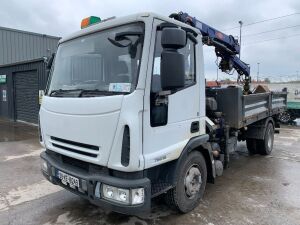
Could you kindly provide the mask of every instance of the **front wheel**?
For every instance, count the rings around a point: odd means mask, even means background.
[[[190,153],[179,168],[179,171],[176,172],[176,177],[177,181],[175,186],[173,189],[169,190],[165,197],[167,204],[182,213],[186,213],[192,210],[199,205],[200,201],[202,198],[205,190],[207,179],[207,169],[205,160],[203,156],[200,152],[194,152]]]

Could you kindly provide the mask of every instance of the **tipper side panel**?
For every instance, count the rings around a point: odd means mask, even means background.
[[[207,89],[207,96],[216,98],[217,103],[218,107],[217,111],[222,112],[224,116],[227,125],[228,125],[233,128],[237,128],[237,129],[241,127],[243,121],[242,98],[243,94],[242,93],[242,88],[230,87],[228,88]]]

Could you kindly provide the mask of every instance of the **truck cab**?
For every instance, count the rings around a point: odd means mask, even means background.
[[[203,73],[203,62],[201,34],[195,29],[183,23],[151,13],[142,13],[135,15],[101,22],[81,30],[61,40],[50,73],[50,78],[40,111],[40,140],[46,151],[41,154],[44,166],[43,172],[49,180],[87,198],[98,205],[114,206],[114,211],[135,211],[137,207],[142,210],[149,209],[151,197],[172,187],[171,174],[169,180],[161,174],[169,172],[160,166],[178,159],[191,139],[205,134],[205,81]],[[177,41],[161,39],[164,28],[182,30],[185,44],[176,50],[184,60],[184,70],[183,83],[175,88],[163,89],[161,82],[161,59],[163,50],[162,41]],[[71,182],[68,174],[80,179]],[[122,192],[122,197],[109,195],[117,195]],[[65,175],[67,179],[60,178]],[[176,65],[170,65],[176,69]]]

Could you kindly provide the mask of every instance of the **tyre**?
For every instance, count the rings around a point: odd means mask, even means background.
[[[257,149],[258,145],[258,140],[256,139],[247,139],[246,142],[247,148],[250,155],[253,155],[258,153]]]
[[[176,184],[174,188],[168,191],[165,197],[166,203],[171,207],[177,210],[182,213],[186,213],[191,211],[198,206],[203,196],[205,190],[207,179],[207,169],[205,160],[203,156],[200,152],[194,151],[189,154],[179,167],[179,171],[176,171]]]
[[[265,131],[264,138],[263,140],[260,140],[259,147],[259,153],[262,155],[268,155],[272,152],[274,139],[274,128],[272,123],[268,123],[268,124]]]
[[[278,117],[279,121],[284,124],[288,124],[292,122],[293,121],[291,113],[289,111],[285,111],[281,113],[278,115]]]

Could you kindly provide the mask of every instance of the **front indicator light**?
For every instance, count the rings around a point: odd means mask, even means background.
[[[135,205],[144,203],[144,188],[139,188],[137,189],[132,189],[131,191],[132,205]]]

